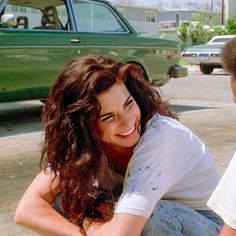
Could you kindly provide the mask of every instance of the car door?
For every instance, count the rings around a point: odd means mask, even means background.
[[[15,0],[12,4],[10,2],[6,5],[4,14],[13,14],[15,18],[21,20],[16,27],[4,27],[0,28],[0,56],[1,60],[0,67],[0,101],[24,100],[29,99],[40,99],[46,97],[52,84],[59,72],[70,60],[78,55],[84,55],[84,44],[83,39],[79,38],[77,34],[70,18],[70,14],[66,5],[63,5],[64,1],[57,1],[62,3],[61,5],[54,6],[50,6],[50,9],[56,9],[58,15],[55,21],[57,25],[53,25],[53,23],[43,25],[44,10],[44,6],[48,7],[46,1],[31,1],[32,4],[39,3],[40,5],[28,5],[27,7],[20,5],[20,1]],[[41,9],[36,7],[43,7]]]
[[[84,40],[85,45],[87,54],[95,54],[122,60],[128,55],[132,55],[138,50],[134,42],[136,34],[133,30],[119,15],[113,7],[106,2],[100,1],[73,0],[73,9],[76,23],[78,28],[78,32]]]
[[[157,82],[158,85],[163,85],[169,80],[172,69],[170,68],[177,63],[179,58],[177,42],[158,38],[144,37],[140,37],[130,25],[117,11],[113,6],[106,1],[100,0],[71,0],[73,13],[77,28],[78,34],[85,44],[86,54],[94,54],[101,55],[121,61],[136,63],[142,68],[146,79]]]

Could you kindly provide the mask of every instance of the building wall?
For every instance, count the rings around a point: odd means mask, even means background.
[[[156,23],[141,21],[129,21],[129,22],[135,30],[141,34],[148,35],[159,36],[159,25],[160,24]]]
[[[150,11],[155,12],[156,17],[157,17],[158,11],[158,9],[152,8],[138,7],[127,5],[115,5],[115,6],[118,10],[120,9],[124,9],[124,15],[126,18],[127,19],[131,21],[145,21],[145,13],[146,11]]]
[[[157,21],[160,22],[171,21],[176,22],[176,15],[179,15],[179,18],[180,22],[189,22],[193,20],[195,15],[196,16],[199,15],[199,17],[201,13],[205,13],[200,11],[186,10],[162,10],[164,11],[159,11],[157,15]],[[209,20],[210,22],[211,16],[216,16],[217,18],[217,23],[220,24],[220,14],[212,12],[205,12],[207,13],[209,17]]]
[[[124,5],[116,5],[116,7],[124,16],[129,22],[136,31],[142,34],[149,35],[159,35],[159,33],[158,29],[159,25],[157,20],[158,10],[156,9],[151,8],[135,7]],[[155,13],[155,22],[147,22],[146,19],[146,11],[151,11]]]
[[[123,14],[137,32],[144,34],[158,35],[167,34],[177,34],[177,27],[183,22],[189,22],[193,21],[195,15],[199,15],[204,12],[198,10],[198,11],[189,10],[185,9],[181,10],[177,9],[165,10],[158,11],[158,9],[152,8],[138,7],[127,5],[116,5],[116,6]],[[147,22],[146,17],[146,12],[148,11],[155,12],[155,22]],[[206,12],[209,17],[209,25],[211,22],[211,16],[215,15],[217,18],[218,24],[220,24],[220,14],[210,12]]]
[[[236,0],[225,0],[225,19],[232,18],[236,18]]]
[[[144,9],[138,8],[127,8],[126,6],[125,11],[125,17],[131,21],[145,21],[145,16],[143,10]]]
[[[159,22],[164,21],[175,21],[176,19],[176,15],[178,14],[180,18],[181,21],[189,21],[191,18],[191,12],[189,11],[181,11],[175,10],[177,11],[162,11],[158,12],[158,14],[157,18]]]

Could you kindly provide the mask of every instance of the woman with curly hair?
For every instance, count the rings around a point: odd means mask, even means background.
[[[189,130],[177,121],[177,115],[170,110],[168,103],[163,100],[156,89],[144,80],[142,71],[137,65],[124,63],[97,56],[89,56],[72,60],[60,74],[47,100],[43,113],[43,122],[45,126],[45,140],[41,160],[42,170],[29,187],[22,198],[16,210],[15,221],[43,235],[96,235],[128,236],[149,235],[217,235],[222,225],[220,218],[207,208],[206,202],[219,180],[219,175],[211,155],[203,143]]]

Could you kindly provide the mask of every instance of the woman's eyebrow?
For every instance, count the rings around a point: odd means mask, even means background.
[[[113,114],[113,112],[107,112],[109,113],[105,113],[100,116],[100,119],[105,117],[108,116],[114,115]],[[124,104],[123,107],[125,108],[127,105],[131,96],[130,94],[127,99],[126,99]]]
[[[129,95],[125,102],[123,106],[125,108],[127,106],[127,102],[128,103],[131,96],[132,95]]]

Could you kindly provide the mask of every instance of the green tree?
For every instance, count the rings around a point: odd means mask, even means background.
[[[178,27],[178,35],[181,41],[181,47],[182,51],[183,49],[188,47],[192,45],[192,43],[190,35],[189,24],[183,23],[182,22],[181,26]]]
[[[182,46],[181,49],[183,50],[188,47],[194,45],[204,44],[208,42],[213,36],[217,35],[221,35],[228,34],[228,32],[227,27],[225,27],[219,24],[219,17],[216,16],[218,15],[210,15],[207,13],[202,13],[198,14],[195,14],[192,19],[192,21],[187,24],[185,23],[181,25],[178,29],[178,35],[182,42]],[[233,25],[231,22],[231,27],[233,31],[234,28],[236,33],[236,20],[235,20]]]
[[[194,46],[195,45],[204,44],[210,40],[213,36],[214,35],[214,31],[211,26],[207,25],[203,25],[202,23],[198,23],[197,25],[190,30],[190,36],[192,40]]]
[[[229,18],[226,23],[226,28],[228,32],[228,34],[236,34],[236,19],[230,18]]]

